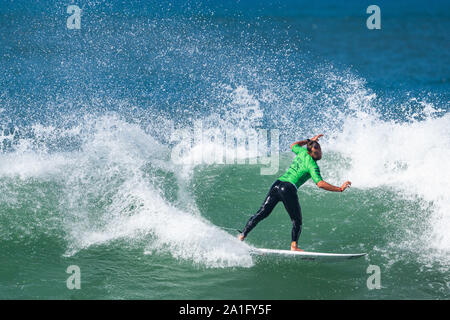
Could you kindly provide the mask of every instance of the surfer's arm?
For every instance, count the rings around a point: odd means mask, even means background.
[[[322,180],[317,183],[317,185],[318,187],[325,190],[335,192],[342,192],[351,185],[351,181],[347,181],[340,187],[335,186],[328,183],[323,180]]]
[[[308,139],[306,140],[298,141],[293,143],[292,145],[291,143],[290,149],[292,149],[295,145],[299,145],[300,147],[306,145],[308,143]]]
[[[292,144],[291,144],[290,148],[292,149],[294,145],[304,146],[305,145],[310,141],[319,141],[317,140],[323,136],[323,134],[320,134],[313,137],[314,138],[299,141],[295,142]]]

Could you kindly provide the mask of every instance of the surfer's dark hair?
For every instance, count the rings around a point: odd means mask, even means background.
[[[307,144],[307,151],[310,152],[313,150],[311,149],[317,149],[321,146],[320,145],[317,141],[312,141],[310,140]]]

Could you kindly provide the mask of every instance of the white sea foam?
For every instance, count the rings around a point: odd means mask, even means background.
[[[339,174],[339,179],[350,179],[354,188],[368,189],[375,188],[389,188],[396,191],[405,199],[409,199],[422,204],[422,207],[415,207],[413,212],[407,213],[415,216],[416,223],[422,227],[419,234],[412,232],[409,237],[396,244],[417,254],[429,262],[438,260],[450,266],[450,197],[448,186],[450,178],[450,115],[436,116],[437,111],[429,104],[423,103],[424,107],[422,111],[417,111],[422,115],[421,120],[399,121],[393,121],[381,120],[381,115],[368,106],[360,105],[356,108],[358,112],[350,116],[344,116],[342,129],[332,139],[324,143],[324,149],[337,152],[346,158],[349,164],[348,170],[343,168]],[[412,227],[404,224],[403,228],[407,229]]]
[[[58,183],[60,189],[59,210],[68,245],[66,255],[72,255],[82,249],[120,239],[127,241],[134,241],[140,239],[151,239],[145,249],[146,254],[156,251],[168,254],[178,259],[188,260],[208,267],[251,266],[253,262],[249,252],[249,247],[200,216],[195,205],[186,208],[164,198],[158,184],[153,182],[153,177],[148,177],[145,168],[149,166],[176,175],[175,183],[183,183],[183,177],[179,176],[180,169],[169,161],[169,149],[139,127],[121,120],[115,116],[106,116],[98,118],[93,118],[80,125],[82,130],[67,130],[76,133],[81,144],[77,150],[68,152],[48,152],[40,141],[54,141],[55,127],[34,126],[34,135],[30,138],[24,138],[15,152],[1,154],[0,177],[17,177],[23,180],[41,178],[47,178]],[[189,197],[180,185],[179,197]],[[60,137],[65,134],[60,131],[56,134]],[[36,141],[41,145],[36,151]]]

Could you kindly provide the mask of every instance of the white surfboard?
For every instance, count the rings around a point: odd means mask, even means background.
[[[250,252],[254,254],[267,256],[268,255],[283,256],[290,257],[302,260],[319,261],[341,261],[345,260],[358,258],[366,255],[366,253],[347,254],[327,253],[300,251],[283,250],[260,248],[253,248]]]

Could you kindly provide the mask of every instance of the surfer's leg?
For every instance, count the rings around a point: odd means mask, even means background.
[[[295,186],[288,182],[285,182],[280,185],[280,190],[281,200],[282,200],[286,210],[290,217],[293,225],[292,230],[291,237],[292,241],[296,244],[301,233],[302,227],[302,215],[297,193]]]
[[[280,200],[279,191],[278,192],[280,182],[278,179],[271,187],[263,203],[257,213],[250,218],[247,223],[239,238],[242,241],[254,227],[262,220],[268,216],[273,210],[276,205]]]

